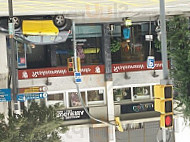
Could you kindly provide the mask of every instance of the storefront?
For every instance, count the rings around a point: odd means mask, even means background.
[[[48,91],[47,104],[48,105],[49,105],[57,103],[61,103],[66,108],[82,108],[82,106],[76,91],[76,89],[72,89],[74,90],[70,90],[61,92],[54,92]],[[105,96],[105,89],[103,88],[88,88],[84,89],[81,89],[81,95],[84,102],[86,106],[86,107],[97,106],[102,106],[106,105]]]
[[[151,24],[151,31],[149,28],[149,22],[141,22],[139,23],[133,23],[133,25],[129,27],[129,37],[126,39],[124,36],[123,31],[127,28],[120,23],[116,23],[110,24],[110,28],[109,32],[110,39],[111,57],[112,63],[120,63],[139,62],[146,61],[148,55],[154,55],[157,62],[161,59],[160,53],[156,47],[155,49],[155,44],[156,38],[155,27],[152,21]],[[73,57],[73,44],[72,33],[70,33],[65,42],[57,44],[52,44],[31,46],[30,44],[23,43],[23,51],[21,51],[20,44],[16,44],[18,51],[18,62],[20,63],[25,61],[25,67],[29,68],[33,68],[54,67],[67,66],[67,58]],[[99,65],[104,64],[104,45],[103,28],[102,24],[85,24],[81,25],[76,25],[76,30],[77,52],[77,56],[80,57],[82,65]],[[153,40],[151,43],[151,48],[149,41],[146,41],[145,36],[151,32],[153,36]]]

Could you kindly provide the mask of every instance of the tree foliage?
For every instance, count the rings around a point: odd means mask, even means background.
[[[56,110],[57,106],[51,107],[53,106],[47,107],[44,105],[39,105],[35,102],[32,102],[29,109],[27,111],[25,108],[22,115],[18,115],[14,114],[13,116],[9,116],[9,120],[8,124],[5,123],[3,115],[0,115],[0,139],[4,142],[60,142],[60,138],[58,134],[59,132],[64,133],[67,129],[67,127],[63,126],[63,121],[56,117]]]
[[[178,105],[179,107],[184,106],[182,110],[186,118],[190,118],[190,38],[189,23],[188,18],[181,16],[173,16],[167,23],[167,38],[168,42],[169,56],[171,59],[171,77],[173,78],[174,82],[174,88],[177,93],[178,94],[176,98],[178,99],[180,103]]]

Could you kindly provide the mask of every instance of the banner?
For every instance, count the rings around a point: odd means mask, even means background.
[[[72,72],[68,72],[67,67],[54,67],[50,68],[32,69],[23,70],[19,70],[18,73],[18,78],[19,80],[23,79],[40,78],[55,77],[68,76],[72,76],[75,74]],[[135,63],[128,63],[116,64],[112,64],[112,73],[128,72],[137,71],[149,70],[153,70],[154,69],[148,69],[147,66],[147,62],[137,62]],[[87,66],[82,66],[81,70],[81,74],[83,75],[90,74],[104,74],[105,72],[105,66],[103,65],[91,65]],[[162,69],[162,62],[160,61],[155,61],[155,65],[154,70],[160,70]]]

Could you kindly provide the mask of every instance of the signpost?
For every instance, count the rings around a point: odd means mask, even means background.
[[[9,89],[0,89],[0,102],[4,102],[11,101],[11,90]]]
[[[82,81],[81,76],[81,72],[76,72],[74,73],[75,83],[81,83]]]
[[[31,93],[42,92],[46,92],[47,91],[47,87],[45,86],[38,86],[34,87],[22,88],[19,88],[19,92],[20,94],[27,93]]]
[[[153,69],[155,65],[155,60],[154,56],[148,56],[147,61],[147,68],[149,69]]]
[[[21,88],[19,88],[19,93],[16,98],[17,98],[17,101],[21,101],[23,102],[27,100],[39,99],[43,99],[47,97],[47,95],[46,90],[47,92],[47,87],[45,86],[34,86],[36,87]]]
[[[20,94],[17,95],[17,101],[19,101],[23,102],[27,100],[39,99],[43,99],[47,97],[47,93],[45,92],[46,93],[42,92],[40,93],[34,93]]]

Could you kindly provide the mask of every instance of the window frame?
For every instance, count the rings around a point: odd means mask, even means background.
[[[64,105],[65,108],[66,106],[66,99],[65,92],[61,91],[50,91],[52,92],[47,92],[47,98],[45,98],[46,104],[49,105],[53,105],[57,103],[60,103]],[[63,96],[63,100],[48,100],[48,96],[50,95],[54,95],[55,94],[62,94]]]
[[[154,98],[153,94],[154,94],[153,90],[153,86],[159,83],[147,83],[145,84],[134,84],[122,86],[113,86],[113,89],[120,89],[127,88],[131,88],[131,99],[129,99],[118,101],[114,101],[114,104],[118,104],[130,102],[141,102],[149,100],[153,100]],[[150,87],[150,97],[147,99],[145,99],[135,100],[134,95],[134,91],[132,90],[136,87],[145,87],[148,86]],[[113,98],[114,100],[114,95]]]
[[[83,103],[87,104],[85,106],[88,107],[95,106],[99,105],[97,106],[101,105],[105,105],[106,104],[105,89],[104,87],[99,87],[101,88],[96,88],[84,89],[80,89],[80,92],[85,92],[85,102]],[[89,91],[93,91],[94,89],[95,91],[98,90],[98,91],[103,90],[103,100],[101,101],[88,101],[88,96],[87,92]],[[67,106],[66,104],[67,108],[79,108],[84,106],[70,107],[72,106],[70,106],[69,93],[73,92],[77,92],[77,90],[75,89],[71,89],[73,90],[68,90],[64,93],[66,94]]]

